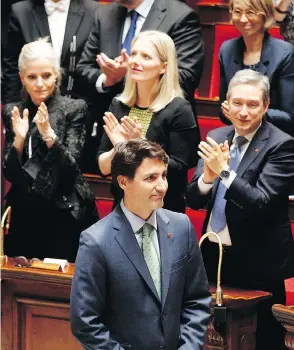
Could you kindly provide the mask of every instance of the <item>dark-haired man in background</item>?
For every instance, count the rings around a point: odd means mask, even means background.
[[[136,349],[149,350],[166,349],[170,350],[183,349],[202,350],[210,313],[210,302],[211,298],[207,279],[195,234],[191,223],[186,215],[162,209],[164,198],[167,188],[167,156],[160,146],[145,139],[138,139],[126,143],[118,144],[112,163],[112,173],[124,193],[123,199],[112,213],[82,233],[79,250],[76,262],[71,295],[71,324],[73,333],[86,349],[105,349],[109,350]]]

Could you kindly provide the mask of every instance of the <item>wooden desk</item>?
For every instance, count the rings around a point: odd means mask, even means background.
[[[294,305],[292,306],[287,306],[278,304],[274,304],[272,308],[273,313],[277,320],[282,323],[286,330],[285,343],[288,349],[294,350]]]
[[[71,283],[75,265],[71,265],[67,273],[48,271],[22,267],[15,267],[13,259],[9,258],[8,265],[2,267],[2,350],[81,350],[82,348],[71,334],[69,316],[69,300]],[[224,296],[226,301],[227,311],[225,333],[223,337],[213,329],[213,313],[208,331],[205,350],[221,349],[244,350],[253,350],[255,342],[256,316],[255,309],[258,302],[269,297],[269,293],[257,291],[246,291],[224,288]]]

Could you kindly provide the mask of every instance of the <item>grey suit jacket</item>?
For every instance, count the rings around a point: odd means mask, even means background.
[[[73,333],[86,349],[126,349],[145,350],[166,349],[170,350],[181,349],[202,349],[210,313],[210,293],[207,279],[193,228],[187,216],[162,209],[157,211],[158,234],[161,260],[161,273],[162,291],[161,302],[157,295],[154,284],[134,234],[128,221],[118,205],[113,212],[99,222],[82,233],[79,250],[76,263],[71,295],[71,324]]]

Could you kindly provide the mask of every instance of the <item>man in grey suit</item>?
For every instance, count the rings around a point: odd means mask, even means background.
[[[146,350],[165,349],[169,350],[182,349],[202,349],[210,314],[210,306],[211,296],[203,263],[192,225],[186,215],[169,211],[161,208],[167,188],[166,178],[168,157],[160,146],[145,139],[138,139],[117,145],[112,164],[112,172],[124,194],[123,200],[112,213],[82,233],[72,286],[71,299],[71,324],[73,333],[86,349],[120,350],[125,349]]]
[[[101,7],[97,13],[96,19],[80,60],[77,66],[77,72],[80,83],[87,95],[91,113],[87,122],[87,132],[85,149],[82,167],[84,172],[97,172],[98,170],[96,158],[104,123],[102,117],[108,109],[113,97],[122,91],[123,83],[127,68],[127,59],[130,52],[131,39],[139,32],[145,30],[157,30],[167,33],[174,41],[177,53],[180,78],[180,83],[186,97],[192,105],[196,116],[194,96],[194,91],[198,87],[202,74],[204,52],[199,19],[197,13],[184,3],[177,0],[118,0],[106,6]]]

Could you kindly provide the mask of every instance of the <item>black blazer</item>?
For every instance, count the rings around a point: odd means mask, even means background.
[[[182,98],[176,97],[162,110],[154,114],[146,134],[146,138],[151,141],[156,142],[161,145],[169,156],[168,175],[168,191],[164,200],[164,208],[175,211],[181,212],[185,212],[185,207],[184,193],[187,182],[187,172],[189,168],[195,166],[198,158],[197,153],[198,140],[197,135],[197,128],[192,110],[189,102]],[[118,120],[129,114],[131,108],[114,98],[109,110],[115,115]],[[103,153],[112,149],[112,143],[104,132],[98,154],[98,158]],[[112,190],[116,204],[118,203],[121,197],[117,186],[113,186]]]
[[[175,44],[177,53],[180,76],[180,83],[189,101],[194,104],[194,92],[198,85],[202,74],[203,62],[203,46],[199,18],[195,11],[185,4],[175,0],[155,0],[153,5],[143,25],[142,30],[160,30],[170,35]],[[77,72],[81,78],[81,82],[85,90],[89,95],[96,108],[96,113],[94,117],[99,122],[103,122],[101,119],[108,108],[112,100],[122,89],[122,84],[118,84],[110,89],[108,93],[100,94],[97,91],[95,85],[101,71],[96,61],[96,55],[102,52],[112,58],[119,56],[121,49],[122,35],[125,19],[127,15],[127,9],[114,2],[98,9],[93,28],[85,47],[77,68]]]
[[[49,114],[50,124],[57,135],[57,139],[52,147],[48,150],[32,120],[38,108],[30,102],[22,102],[6,105],[3,112],[3,119],[6,131],[5,138],[5,147],[3,167],[4,177],[13,184],[7,196],[10,202],[27,193],[31,189],[46,200],[53,201],[58,208],[63,209],[68,208],[75,219],[81,223],[84,219],[87,211],[91,211],[92,219],[84,225],[85,229],[98,219],[94,201],[95,199],[79,168],[81,153],[85,137],[85,131],[84,122],[87,111],[87,104],[82,100],[74,100],[60,96],[55,96],[46,102]],[[29,108],[30,128],[25,141],[23,156],[21,163],[13,146],[14,136],[11,120],[11,111],[14,105],[19,108],[21,115],[25,108]],[[32,136],[33,153],[31,158],[28,157],[30,136]]]
[[[264,121],[250,143],[237,170],[237,175],[224,197],[227,201],[225,211],[233,249],[240,265],[247,271],[248,279],[253,278],[270,281],[284,279],[294,276],[294,246],[288,214],[288,195],[294,180],[294,139],[271,124]],[[203,161],[200,160],[191,182],[187,188],[186,198],[189,206],[194,209],[207,207],[207,214],[203,229],[203,233],[205,232],[214,202],[219,179],[215,181],[213,188],[206,196],[199,193],[198,180],[203,172]],[[218,143],[224,142],[227,138],[230,144],[234,135],[233,125],[212,130],[209,135]],[[204,262],[209,265],[209,260]]]
[[[41,37],[50,37],[50,33],[47,14],[44,8],[44,1],[38,1],[28,0],[13,4],[12,9],[10,23],[8,31],[8,36],[6,48],[2,54],[4,56],[3,63],[2,92],[4,103],[20,101],[20,96],[21,85],[18,73],[18,59],[21,49],[24,44],[34,41]],[[60,64],[64,70],[64,74],[62,80],[61,92],[63,95],[67,94],[67,88],[69,73],[68,71],[71,57],[75,57],[74,59],[78,62],[85,43],[91,30],[96,9],[101,6],[98,2],[91,0],[71,0],[67,20]],[[71,96],[74,97],[80,97],[83,95],[75,80]],[[76,51],[74,55],[70,55],[70,44],[76,35]],[[71,75],[75,78],[75,72]]]
[[[267,76],[270,82],[270,105],[268,110],[266,119],[285,132],[294,136],[294,49],[293,45],[282,40],[274,38],[266,32],[264,38],[260,62],[257,71]],[[220,49],[219,57],[220,67],[220,89],[219,94],[221,103],[226,99],[226,95],[229,83],[235,73],[243,68],[243,56],[245,48],[243,37],[229,40],[223,43]],[[220,119],[226,124],[230,124],[230,121],[220,112]]]

